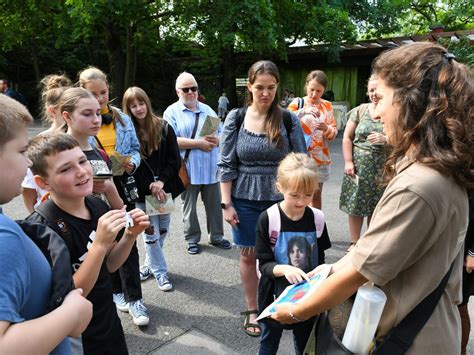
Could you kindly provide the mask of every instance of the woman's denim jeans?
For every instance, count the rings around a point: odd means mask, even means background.
[[[144,265],[145,266],[149,267],[157,280],[162,275],[167,273],[167,266],[162,248],[164,243],[164,238],[168,235],[170,222],[170,214],[166,214],[162,215],[158,215],[150,216],[150,223],[154,229],[154,235],[149,235],[145,233],[142,234],[145,247],[146,255]],[[145,211],[145,203],[136,202],[136,207]]]

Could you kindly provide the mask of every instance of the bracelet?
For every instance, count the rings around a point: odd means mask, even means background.
[[[298,318],[295,316],[294,315],[292,312],[293,303],[292,305],[291,303],[289,310],[289,314],[292,320],[296,321],[297,322],[303,322],[303,320]]]

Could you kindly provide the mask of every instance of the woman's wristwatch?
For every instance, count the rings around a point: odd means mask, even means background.
[[[221,208],[224,210],[228,209],[229,207],[233,206],[232,202],[228,202],[230,203],[221,203]]]

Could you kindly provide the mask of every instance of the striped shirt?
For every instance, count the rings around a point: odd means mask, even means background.
[[[195,137],[194,139],[201,139],[199,133],[207,116],[218,117],[214,110],[204,103],[198,102],[196,112],[190,111],[181,101],[177,101],[166,109],[163,116],[165,120],[169,122],[176,134],[177,138],[190,138],[195,124],[195,114],[199,112],[199,121]],[[209,152],[206,152],[200,149],[191,149],[188,159],[186,163],[187,172],[190,178],[191,184],[195,185],[204,184],[204,185],[218,183],[217,176],[218,147],[216,147]],[[219,136],[222,130],[222,124],[220,124],[216,135]],[[184,158],[185,150],[181,148],[180,153]]]

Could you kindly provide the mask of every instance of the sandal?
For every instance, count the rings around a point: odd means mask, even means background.
[[[209,244],[218,248],[225,249],[231,249],[232,247],[231,243],[228,240],[224,239],[220,239],[220,240],[213,242],[209,242]]]
[[[196,243],[190,243],[188,246],[187,250],[189,254],[194,255],[199,254],[201,250],[200,249],[199,245]]]
[[[258,314],[258,310],[249,310],[241,312],[241,315],[245,315],[243,330],[246,334],[252,337],[260,337],[261,333],[262,330],[260,325],[256,323],[250,323],[250,315],[253,314]],[[248,330],[251,328],[258,329],[258,331],[253,330],[255,331]]]

